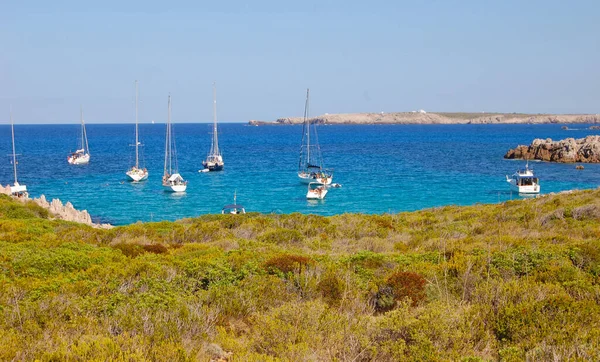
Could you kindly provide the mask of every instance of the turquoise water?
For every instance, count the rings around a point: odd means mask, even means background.
[[[165,124],[145,124],[140,126],[145,167],[151,172],[148,181],[138,184],[126,182],[125,171],[134,163],[133,138],[133,125],[105,125],[93,124],[87,126],[91,156],[90,165],[76,166],[68,165],[66,159],[68,153],[76,148],[80,125],[15,125],[17,153],[21,153],[19,161],[19,180],[28,186],[31,195],[71,201],[76,208],[87,209],[96,221],[124,224],[139,221],[175,220],[180,218],[220,212],[222,206],[233,202],[233,193],[237,191],[237,200],[249,211],[286,213],[295,212],[329,215],[349,212],[380,213],[412,210],[451,204],[494,203],[520,197],[510,192],[504,176],[525,165],[520,161],[503,160],[503,156],[508,149],[520,144],[528,144],[535,138],[579,138],[596,133],[587,129],[588,125],[577,125],[578,130],[561,131],[561,125],[354,125],[319,127],[319,138],[326,166],[335,169],[334,182],[342,184],[342,188],[330,190],[324,201],[309,201],[305,200],[306,186],[299,183],[296,172],[301,135],[301,126],[274,126],[254,127],[241,124],[221,124],[220,142],[225,162],[225,171],[218,173],[197,173],[210,146],[210,124],[174,124],[174,131],[177,143],[179,171],[189,182],[187,193],[180,195],[164,193],[161,184],[164,155]],[[583,171],[575,170],[575,165],[534,162],[530,165],[540,178],[543,193],[574,189],[596,188],[600,183],[600,165],[586,165]],[[0,151],[6,155],[11,152],[10,128],[3,125],[0,129]],[[8,155],[0,168],[0,183],[12,183],[12,167]]]

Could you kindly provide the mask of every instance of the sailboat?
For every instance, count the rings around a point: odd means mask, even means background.
[[[204,170],[201,172],[215,171],[219,171],[223,170],[224,164],[222,156],[219,149],[218,140],[217,120],[216,107],[216,85],[217,84],[213,83],[213,134],[210,152],[209,153],[206,159],[203,163]]]
[[[171,97],[169,94],[168,101],[168,114],[166,134],[165,157],[164,168],[164,172],[162,180],[162,184],[165,190],[169,192],[185,192],[187,187],[187,183],[178,172],[175,142],[172,136],[171,119]],[[175,157],[175,172],[173,172],[172,162]]]
[[[10,187],[11,192],[12,196],[21,197],[28,197],[27,189],[26,185],[19,184],[17,176],[17,161],[15,149],[14,126],[12,115],[12,109],[10,115],[11,128],[12,138],[12,160],[14,175],[14,185]]]
[[[146,168],[139,168],[139,147],[141,144],[139,140],[138,123],[138,100],[139,96],[138,87],[138,82],[136,79],[135,84],[136,88],[135,126],[135,165],[130,168],[126,173],[130,180],[134,182],[137,182],[145,180],[148,178],[148,172]]]
[[[316,130],[316,123],[313,122],[313,134],[314,140],[312,145],[311,142],[311,123],[308,117],[309,109],[309,89],[307,89],[304,116],[302,143],[300,151],[300,155],[298,172],[298,176],[303,183],[308,184],[312,182],[328,185],[331,184],[333,177],[333,171],[323,168],[323,164],[322,157]]]
[[[85,164],[89,163],[90,157],[89,148],[83,115],[83,111],[81,107],[80,115],[81,113],[81,148],[70,154],[67,159],[69,164],[78,165]]]

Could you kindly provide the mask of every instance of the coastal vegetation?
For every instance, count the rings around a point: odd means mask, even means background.
[[[375,215],[347,214],[329,217],[298,214],[207,215],[173,222],[138,223],[106,230],[53,218],[51,213],[33,202],[20,203],[0,194],[0,360],[41,360],[193,361],[198,360],[282,361],[318,360],[387,361],[457,360],[468,361],[575,360],[600,360],[600,190],[587,190],[491,205],[451,206],[406,213]]]

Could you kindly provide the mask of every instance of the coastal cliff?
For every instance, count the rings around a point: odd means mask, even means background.
[[[555,142],[551,139],[536,139],[528,146],[524,145],[520,145],[515,148],[510,150],[505,154],[504,158],[509,159],[531,159],[554,162],[567,163],[581,162],[584,163],[596,163],[600,162],[600,136],[594,135],[579,139],[569,138]]]
[[[592,123],[600,123],[600,115],[596,114],[563,115],[543,114],[492,113],[430,113],[422,111],[416,112],[372,113],[338,114],[327,114],[309,119],[312,123],[329,124],[546,124],[550,123],[563,124]],[[304,121],[302,117],[291,117],[287,118],[280,118],[273,122],[253,120],[249,121],[249,125],[285,125],[300,124]]]

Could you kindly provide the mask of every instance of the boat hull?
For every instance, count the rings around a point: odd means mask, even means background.
[[[133,169],[125,173],[126,174],[131,182],[138,182],[142,181],[147,180],[148,176],[148,172],[146,171],[140,170],[138,169],[136,170]]]
[[[223,163],[204,162],[203,163],[203,167],[209,171],[222,171],[224,167],[224,163]]]
[[[539,184],[520,186],[518,185],[512,180],[507,181],[509,182],[511,191],[517,192],[523,194],[538,194],[541,192],[541,188]]]
[[[313,189],[315,190],[309,190],[307,193],[306,198],[310,200],[313,199],[317,199],[321,200],[325,198],[325,197],[329,190],[323,189],[319,191],[318,189]]]
[[[187,188],[187,185],[183,184],[185,185],[163,185],[164,191],[167,192],[176,192],[174,193],[181,192],[185,192]]]
[[[68,159],[67,158],[69,164],[76,165],[88,164],[90,160],[90,155],[88,154],[83,155],[78,157],[69,156]]]
[[[312,175],[308,173],[300,172],[299,171],[298,176],[301,182],[305,184],[313,183],[317,183],[325,185],[329,185],[332,183],[333,175],[329,175],[324,177],[317,177],[316,175]]]
[[[16,185],[10,186],[11,195],[15,196],[16,197],[27,197],[28,195],[27,189],[26,185],[22,185],[17,183],[14,184]]]

